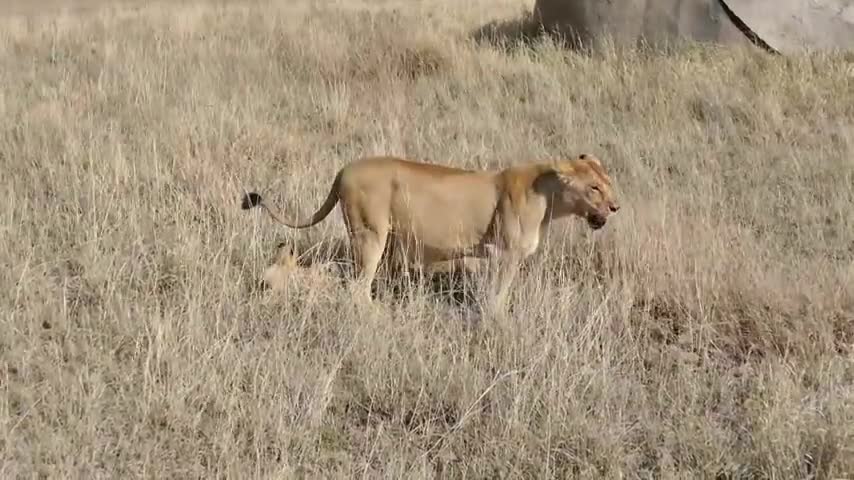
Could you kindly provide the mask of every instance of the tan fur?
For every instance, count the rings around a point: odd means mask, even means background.
[[[264,286],[273,290],[284,290],[291,273],[299,267],[298,258],[291,246],[281,242],[277,247],[273,261],[265,270],[262,276]]]
[[[520,262],[537,250],[542,233],[552,220],[572,215],[586,219],[591,228],[600,229],[619,207],[611,188],[611,181],[600,160],[591,154],[583,154],[573,159],[515,165],[502,170],[486,171],[467,170],[391,157],[369,157],[354,161],[340,170],[323,205],[309,220],[295,223],[283,220],[262,201],[260,195],[251,192],[244,199],[244,209],[261,205],[276,221],[293,228],[306,228],[323,220],[340,200],[362,294],[370,301],[370,288],[387,242],[392,236],[393,255],[406,265],[428,265],[444,262],[464,261],[468,258],[490,258],[498,277],[490,297],[492,309],[500,313]]]

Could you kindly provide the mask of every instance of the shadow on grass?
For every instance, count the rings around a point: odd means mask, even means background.
[[[376,298],[388,295],[393,301],[398,301],[422,288],[424,293],[434,296],[450,306],[472,309],[478,308],[478,283],[477,272],[463,267],[453,268],[442,267],[438,269],[421,272],[412,268],[408,273],[389,261],[389,252],[386,248],[372,288],[372,295]],[[276,247],[270,267],[280,266],[285,269],[300,269],[321,268],[330,271],[342,285],[348,284],[353,279],[353,267],[347,237],[336,237],[319,241],[280,242]],[[260,287],[265,288],[262,281]]]
[[[579,37],[556,28],[545,28],[530,11],[523,11],[518,17],[491,21],[471,31],[468,37],[479,45],[489,45],[509,52],[520,49],[530,48],[542,41],[548,41],[559,47],[577,53],[592,53],[593,49],[588,45],[583,45]]]
[[[525,10],[518,17],[491,21],[471,31],[468,37],[477,44],[492,46],[508,52],[534,47],[539,42],[548,41],[559,47],[573,53],[585,55],[612,55],[630,52],[635,55],[646,56],[669,56],[683,54],[687,52],[712,52],[720,49],[735,50],[746,49],[753,52],[749,45],[726,45],[709,41],[694,40],[682,37],[651,41],[646,38],[639,38],[631,44],[622,44],[606,34],[594,39],[590,33],[573,32],[569,27],[545,27],[532,12]],[[752,42],[761,52],[779,54],[762,41]]]
[[[491,21],[470,32],[469,36],[476,44],[493,46],[508,50],[524,47],[529,47],[539,40],[545,37],[547,33],[540,24],[530,12],[523,12],[521,16],[516,18]]]

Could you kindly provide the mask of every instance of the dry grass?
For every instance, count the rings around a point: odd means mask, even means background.
[[[2,187],[0,370],[0,476],[65,478],[370,477],[753,478],[854,477],[854,214],[854,81],[851,59],[821,55],[799,58],[691,47],[665,57],[621,51],[580,57],[539,40],[526,47],[503,49],[471,43],[469,33],[488,21],[520,15],[519,1],[282,3],[275,5],[153,7],[38,20],[0,19],[0,172]],[[383,308],[372,312],[352,306],[337,276],[310,268],[280,295],[253,287],[279,239],[307,242],[344,235],[339,214],[309,232],[286,231],[237,205],[244,188],[259,189],[288,211],[305,213],[319,206],[334,170],[360,154],[391,153],[458,165],[484,167],[591,150],[608,162],[625,206],[616,220],[594,236],[577,220],[559,224],[519,282],[511,322],[470,324],[471,310],[419,289],[396,299],[378,289]]]

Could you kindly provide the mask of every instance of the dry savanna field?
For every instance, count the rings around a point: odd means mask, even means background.
[[[662,53],[608,49],[582,55],[535,34],[516,43],[517,24],[534,2],[521,0],[182,2],[104,4],[92,0],[60,13],[55,2],[34,0],[0,7],[0,173],[3,194],[0,245],[0,478],[794,478],[854,479],[854,54],[817,54],[786,57],[688,44]],[[325,239],[345,238],[339,210],[313,229],[294,231],[277,225],[259,211],[241,211],[240,195],[256,189],[290,216],[305,216],[321,204],[336,169],[362,154],[392,154],[458,166],[489,168],[582,152],[598,154],[612,174],[623,209],[596,233],[576,218],[558,223],[518,277],[507,319],[480,317],[474,302],[427,282],[378,281],[375,308],[353,302],[332,250],[314,249],[316,263],[293,271],[284,290],[259,289],[258,281],[280,241],[306,248]],[[472,36],[479,26],[501,20],[504,43]]]

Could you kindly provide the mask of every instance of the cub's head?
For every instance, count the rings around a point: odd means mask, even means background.
[[[556,194],[555,213],[559,215],[577,215],[586,219],[589,226],[595,230],[604,226],[610,216],[616,213],[621,208],[612,189],[611,180],[600,160],[593,154],[581,154],[574,158],[556,162],[553,166],[553,179],[552,183],[557,185],[552,191]]]
[[[260,285],[262,289],[280,290],[284,288],[291,273],[298,268],[298,258],[294,247],[283,242],[277,245],[273,261],[264,271]]]

